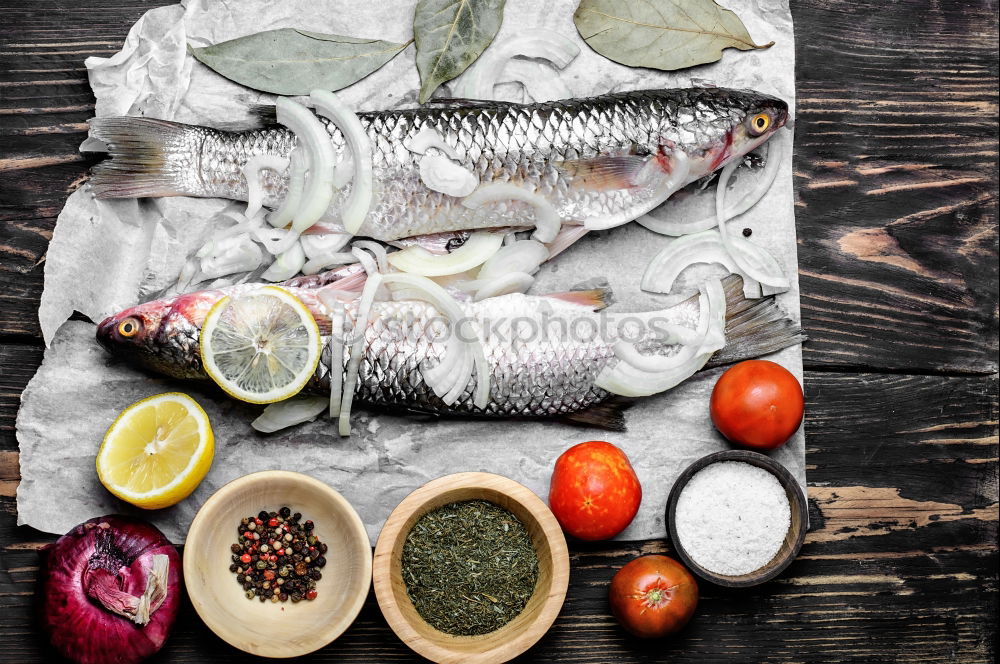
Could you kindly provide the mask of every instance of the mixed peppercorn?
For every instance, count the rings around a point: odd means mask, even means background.
[[[256,597],[262,602],[267,601],[275,602],[314,600],[317,595],[316,584],[322,577],[321,569],[326,565],[327,546],[313,533],[314,525],[310,520],[302,521],[302,515],[285,506],[276,512],[261,511],[258,515],[243,518],[238,527],[239,539],[231,546],[232,562],[229,568],[243,588],[248,599]]]

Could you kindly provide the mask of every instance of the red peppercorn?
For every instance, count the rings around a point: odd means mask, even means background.
[[[274,554],[272,554],[269,559],[271,563],[272,562],[277,562],[278,558],[278,556]]]
[[[246,553],[244,553],[240,558],[241,562],[246,563],[250,563],[252,559],[250,555]]]
[[[258,525],[262,525],[263,521],[259,518],[255,518],[254,520],[257,526]]]
[[[253,539],[253,534],[251,531],[247,531],[244,533],[244,537],[247,539]]]
[[[265,570],[263,574],[264,578],[269,581],[274,579],[275,575],[274,571],[270,570]]]
[[[306,595],[306,599],[312,601],[310,600],[314,600],[317,596],[317,591],[314,589],[307,591]]]
[[[284,556],[285,554],[285,553],[284,549],[280,549],[275,553],[279,556]]]
[[[268,522],[269,527],[275,527],[279,524],[276,518],[270,518]]]

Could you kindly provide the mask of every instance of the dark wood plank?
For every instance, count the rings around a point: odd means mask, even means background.
[[[679,661],[827,662],[831,661],[988,662],[996,652],[993,623],[997,616],[997,377],[954,377],[810,372],[806,374],[811,528],[799,558],[777,581],[741,593],[703,585],[698,617],[682,635],[666,641],[645,644],[623,634],[609,614],[605,592],[614,571],[637,554],[670,551],[664,540],[617,544],[572,544],[572,581],[566,605],[554,628],[524,661],[627,662]],[[0,498],[0,542],[15,542],[2,550],[8,571],[0,573],[0,602],[12,609],[0,621],[0,643],[10,643],[15,634],[28,635],[10,652],[23,662],[42,661],[45,645],[30,621],[33,584],[39,563],[37,548],[52,537],[13,525],[11,498]],[[311,658],[315,661],[417,661],[388,630],[371,597],[357,623],[337,642]],[[239,661],[241,655],[221,642],[187,610],[161,661]],[[0,457],[0,484],[17,473],[11,453]]]
[[[997,370],[997,267],[988,257],[996,255],[997,101],[996,12],[990,1],[924,6],[915,0],[831,2],[796,2],[798,101],[795,160],[803,319],[811,340],[805,350],[806,366],[947,372],[992,372]],[[0,159],[0,271],[0,333],[38,335],[37,309],[45,244],[68,188],[78,185],[88,166],[76,150],[93,103],[81,65],[85,55],[114,53],[130,24],[150,4],[122,0],[86,10],[94,19],[85,32],[72,20],[46,18],[45,6],[61,18],[77,15],[62,3],[36,2],[29,11],[15,6],[6,13],[11,26],[0,62],[11,68],[0,73],[0,85],[9,85],[0,104],[8,150]],[[911,21],[914,10],[925,18]]]

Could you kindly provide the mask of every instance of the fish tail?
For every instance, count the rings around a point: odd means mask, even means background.
[[[725,336],[726,346],[714,354],[708,363],[709,367],[732,363],[769,354],[802,342],[806,339],[799,325],[795,324],[777,304],[772,296],[756,299],[746,299],[743,294],[742,278],[737,275],[730,275],[722,280],[727,302]]]
[[[153,118],[120,116],[95,118],[90,121],[90,136],[104,143],[110,159],[96,165],[89,185],[97,198],[126,198],[171,196],[188,194],[184,184],[196,166],[205,130],[198,127]]]

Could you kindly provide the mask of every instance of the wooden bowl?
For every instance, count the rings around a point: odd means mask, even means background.
[[[363,523],[351,505],[334,489],[308,475],[284,471],[265,471],[247,475],[228,483],[209,498],[198,512],[189,529],[183,555],[185,584],[194,607],[203,621],[221,638],[232,645],[251,654],[279,658],[303,655],[323,647],[341,635],[357,616],[367,596],[371,581],[371,547]],[[260,511],[275,511],[285,505],[315,523],[314,533],[328,546],[323,576],[317,583],[318,597],[311,601],[273,603],[248,600],[229,567],[232,553],[230,547],[237,539],[237,527],[243,517],[255,515]]]
[[[423,657],[442,664],[483,664],[505,662],[526,651],[550,628],[564,602],[569,576],[569,562],[566,542],[560,526],[546,504],[522,484],[498,475],[478,472],[466,472],[446,476],[429,482],[406,497],[388,517],[376,544],[373,564],[375,593],[380,607],[388,623],[400,639]],[[523,523],[532,538],[539,563],[539,572],[535,590],[521,614],[499,630],[477,636],[456,636],[437,630],[420,617],[408,596],[401,575],[401,554],[406,537],[417,520],[427,512],[449,503],[484,498],[510,511]]]
[[[808,507],[798,482],[783,466],[763,454],[744,450],[729,450],[708,455],[697,460],[685,469],[675,482],[669,494],[666,510],[666,521],[670,537],[676,552],[686,566],[703,579],[720,586],[731,587],[749,587],[771,580],[783,571],[797,556],[808,528]],[[780,549],[770,561],[753,572],[741,575],[725,575],[716,573],[702,567],[689,556],[676,532],[675,517],[676,505],[682,490],[695,474],[710,464],[724,461],[740,461],[762,468],[776,477],[784,490],[790,506],[790,526]]]

